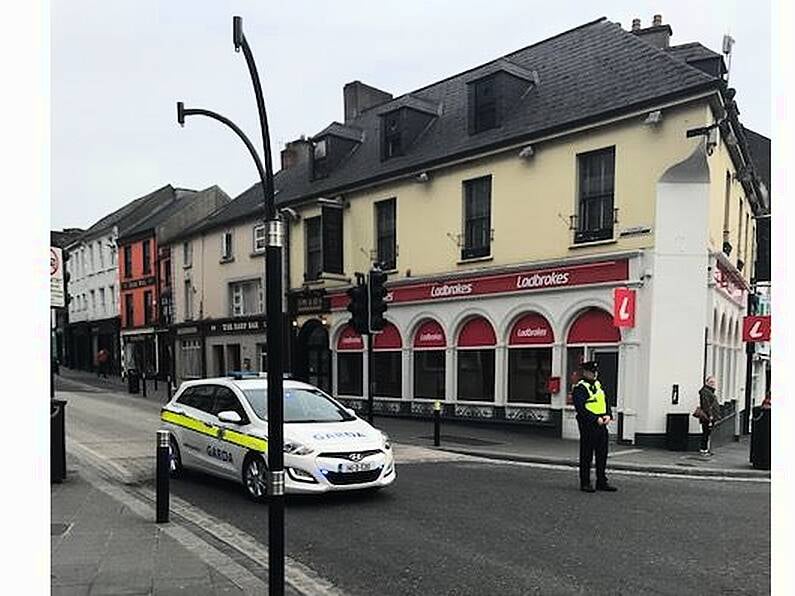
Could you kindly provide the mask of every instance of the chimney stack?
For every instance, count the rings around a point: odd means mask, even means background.
[[[640,28],[640,19],[633,19],[632,29],[632,33],[651,45],[661,49],[667,49],[669,46],[670,38],[672,34],[672,30],[670,26],[662,23],[662,16],[658,14],[653,16],[652,26],[645,28]]]
[[[303,162],[308,162],[311,148],[311,143],[302,135],[299,139],[286,143],[284,148],[281,152],[281,169],[286,170]]]
[[[367,109],[385,103],[393,98],[392,94],[380,90],[357,81],[353,81],[345,85],[343,89],[344,101],[344,118],[346,124],[353,120]]]

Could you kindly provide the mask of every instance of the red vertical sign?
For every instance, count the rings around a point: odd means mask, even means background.
[[[743,342],[766,342],[770,340],[771,324],[771,317],[769,316],[746,316],[743,320]]]
[[[626,288],[616,288],[614,291],[614,326],[619,327],[635,327],[635,309],[636,291]]]

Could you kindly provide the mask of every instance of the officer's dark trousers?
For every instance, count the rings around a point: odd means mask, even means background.
[[[595,452],[596,460],[596,477],[597,485],[607,484],[606,469],[608,446],[608,431],[607,426],[600,426],[595,423],[584,422],[578,419],[578,423],[580,434],[580,445],[579,466],[581,486],[591,483],[590,477],[591,463]]]

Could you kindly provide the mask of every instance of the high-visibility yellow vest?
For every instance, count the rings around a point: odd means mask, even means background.
[[[579,380],[578,385],[584,386],[590,396],[585,403],[585,408],[592,413],[598,416],[607,414],[606,396],[598,380],[594,381],[591,385],[584,380]]]

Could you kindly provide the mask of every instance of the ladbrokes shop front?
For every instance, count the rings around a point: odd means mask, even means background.
[[[621,414],[614,430],[632,441],[639,405],[636,400],[643,399],[638,372],[643,335],[642,324],[620,329],[614,323],[614,289],[630,288],[642,302],[642,252],[632,252],[594,260],[573,261],[530,268],[515,268],[432,279],[409,278],[389,285],[387,327],[374,338],[372,360],[375,413],[384,414],[431,416],[434,401],[441,400],[445,417],[499,421],[533,426],[559,436],[572,437],[578,435],[569,391],[578,378],[578,364],[585,359],[599,360],[601,378],[614,408]],[[342,290],[329,295],[330,312],[322,317],[329,344],[330,374],[327,383],[334,394],[349,406],[365,412],[365,390],[368,382],[364,340],[348,325],[347,294]],[[319,320],[302,318],[302,330],[320,327]]]

